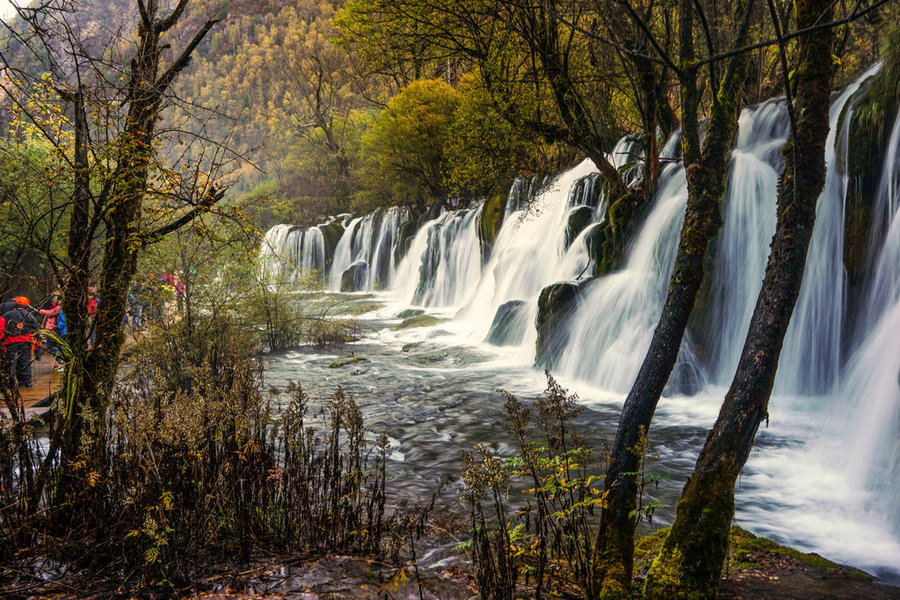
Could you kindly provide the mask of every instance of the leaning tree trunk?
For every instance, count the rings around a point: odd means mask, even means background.
[[[737,126],[740,93],[747,63],[747,53],[741,53],[730,61],[713,106],[703,146],[700,151],[697,121],[698,97],[696,83],[696,70],[691,66],[681,75],[684,119],[684,151],[688,188],[688,200],[678,249],[666,301],[649,348],[634,384],[625,401],[606,475],[603,506],[595,551],[596,578],[603,598],[628,598],[631,594],[639,467],[641,460],[640,441],[649,429],[656,406],[676,361],[686,327],[703,279],[705,261],[710,244],[721,227],[720,202],[726,187],[727,163]],[[693,39],[691,33],[694,6],[692,0],[682,0],[680,8],[682,37],[681,63],[693,64]],[[749,26],[749,9],[745,13],[738,44],[742,44]]]
[[[707,439],[678,504],[676,519],[661,551],[648,574],[644,596],[651,599],[696,598],[715,598],[726,558],[730,526],[734,511],[734,484],[748,457],[759,424],[765,418],[783,341],[800,289],[815,218],[816,203],[825,179],[824,153],[828,130],[832,67],[830,29],[826,28],[800,37],[796,108],[797,121],[790,141],[784,151],[786,166],[779,185],[777,229],[772,243],[765,276],[736,373],[717,420]],[[802,29],[831,19],[832,4],[826,0],[798,0],[795,6],[797,28]]]

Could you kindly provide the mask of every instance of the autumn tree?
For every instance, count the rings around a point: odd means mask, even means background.
[[[39,83],[39,101],[35,102],[35,87],[28,82],[29,73],[16,69],[9,59],[5,60],[9,81],[4,89],[16,106],[21,131],[52,147],[60,168],[58,176],[68,178],[67,192],[56,209],[65,212],[65,255],[47,257],[59,263],[68,333],[67,389],[61,404],[44,469],[58,459],[66,475],[56,484],[58,502],[78,485],[69,467],[81,456],[90,464],[106,446],[102,443],[112,388],[116,378],[124,336],[123,327],[127,293],[142,250],[208,211],[222,198],[223,190],[215,185],[213,173],[221,161],[215,150],[205,157],[203,164],[179,162],[165,164],[161,148],[173,141],[157,126],[170,105],[172,81],[185,69],[198,45],[217,22],[214,18],[200,25],[180,48],[172,49],[168,42],[185,14],[190,0],[180,0],[168,11],[156,0],[135,0],[131,38],[112,37],[103,44],[83,38],[73,15],[82,7],[68,0],[52,0],[31,8],[19,8],[17,26],[26,28],[28,35],[10,26],[11,38],[40,56],[48,72]],[[88,291],[94,280],[101,300],[92,325],[87,315]]]

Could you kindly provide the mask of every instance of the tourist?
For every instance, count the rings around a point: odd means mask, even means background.
[[[15,307],[0,316],[2,323],[2,340],[0,344],[3,350],[2,356],[4,373],[9,374],[11,382],[14,376],[19,387],[29,388],[33,386],[31,369],[32,359],[32,346],[34,339],[34,334],[38,328],[37,322],[30,312],[29,300],[23,296],[17,296],[15,300]]]
[[[61,310],[61,306],[58,300],[58,296],[54,293],[42,309],[37,312],[44,317],[43,324],[43,329],[50,333],[50,336],[45,336],[47,348],[55,358],[54,368],[60,363],[60,353],[56,338],[59,334],[57,328],[57,324],[60,318]]]

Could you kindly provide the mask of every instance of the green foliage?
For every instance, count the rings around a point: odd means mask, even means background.
[[[135,585],[153,585],[168,589],[185,583],[199,569],[221,560],[248,559],[253,552],[324,554],[333,552],[378,555],[392,520],[385,516],[385,436],[373,444],[366,440],[361,413],[355,401],[338,387],[322,411],[312,410],[310,400],[297,385],[290,385],[279,418],[270,407],[282,397],[262,395],[261,365],[253,355],[254,339],[239,323],[221,318],[203,320],[191,331],[183,320],[138,344],[132,351],[129,371],[116,391],[112,422],[104,433],[103,454],[92,461],[78,460],[70,471],[87,482],[66,506],[42,505],[28,501],[33,489],[23,480],[11,480],[7,468],[0,472],[0,497],[3,501],[0,529],[3,552],[18,552],[24,560],[34,555],[91,567],[93,574],[108,572]],[[42,452],[23,429],[0,428],[0,457],[17,447],[23,450],[19,458],[39,459]],[[51,480],[59,467],[51,465]]]
[[[360,209],[384,204],[386,199],[393,203],[424,205],[430,202],[446,200],[450,185],[450,173],[447,150],[451,140],[451,125],[460,100],[460,93],[441,80],[419,80],[409,85],[393,98],[362,137],[361,151],[364,158],[364,186],[353,205]]]
[[[466,486],[464,497],[471,507],[471,555],[480,592],[486,598],[519,598],[522,583],[536,598],[546,594],[553,596],[592,597],[594,564],[595,513],[602,503],[602,478],[593,474],[599,470],[595,454],[585,446],[574,422],[583,410],[577,404],[577,397],[558,385],[548,373],[548,385],[543,397],[533,406],[526,405],[505,391],[505,418],[508,429],[518,444],[518,455],[504,460],[495,456],[484,446],[477,447],[478,459],[470,453],[463,453],[464,469],[462,478]],[[514,487],[522,492],[512,501],[510,491]]]

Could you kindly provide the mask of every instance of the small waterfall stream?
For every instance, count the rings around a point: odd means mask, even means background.
[[[276,278],[285,278],[291,282],[312,274],[321,275],[325,267],[325,248],[324,237],[320,228],[316,226],[305,229],[281,224],[275,226],[266,233],[261,245],[260,252],[267,275]]]

